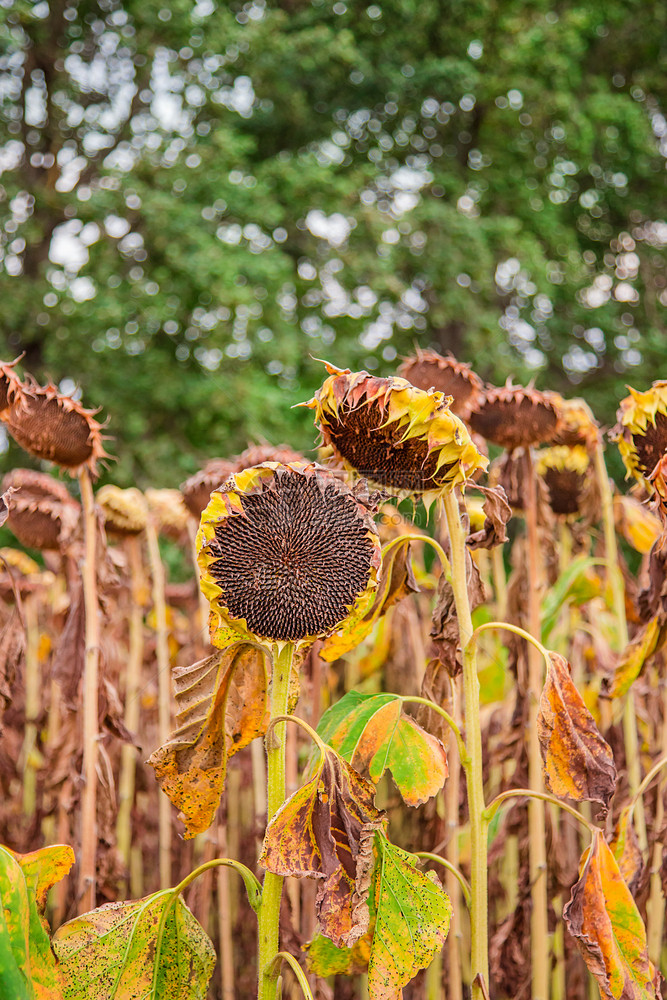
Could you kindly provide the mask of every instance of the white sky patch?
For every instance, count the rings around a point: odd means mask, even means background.
[[[322,210],[314,209],[308,212],[305,221],[306,226],[311,233],[318,238],[327,240],[333,246],[341,246],[348,238],[352,227],[348,219],[340,213],[334,213],[327,217]]]

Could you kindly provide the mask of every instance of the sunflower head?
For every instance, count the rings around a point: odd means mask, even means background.
[[[28,377],[22,391],[2,416],[11,434],[21,447],[36,458],[53,462],[73,475],[86,466],[93,475],[97,475],[97,464],[100,459],[109,457],[103,447],[102,425],[94,418],[98,411],[87,410],[76,400],[70,396],[60,394],[55,385],[40,386]]]
[[[176,541],[181,541],[187,531],[188,519],[188,511],[184,503],[181,491],[174,489],[147,489],[144,494],[149,511],[153,518],[158,532]]]
[[[426,390],[433,388],[452,398],[450,410],[465,421],[483,395],[484,388],[482,380],[473,372],[470,365],[458,361],[452,356],[444,357],[432,350],[423,350],[417,347],[416,354],[405,359],[398,369],[398,374],[416,387]]]
[[[186,507],[195,518],[199,520],[210,499],[211,493],[228,479],[238,468],[236,461],[215,458],[208,461],[201,470],[190,477],[181,485],[181,494]]]
[[[304,405],[315,410],[315,420],[330,455],[345,468],[393,492],[407,492],[423,496],[426,503],[469,479],[477,470],[486,468],[487,460],[476,448],[465,425],[449,408],[449,398],[434,390],[425,391],[398,377],[378,378],[365,372],[353,373],[327,364],[329,376],[313,398]]]
[[[599,426],[588,404],[581,398],[566,399],[552,391],[545,394],[555,406],[558,417],[558,422],[554,433],[549,443],[553,445],[565,445],[569,447],[584,446],[591,454],[595,449],[599,439]]]
[[[539,450],[536,456],[535,466],[537,473],[545,480],[549,503],[555,515],[577,515],[580,511],[584,492],[588,484],[590,467],[589,454],[583,444],[570,447],[563,444]]]
[[[471,412],[469,422],[473,430],[488,440],[510,451],[519,447],[528,447],[549,440],[553,436],[558,420],[556,408],[547,394],[530,387],[514,386],[509,379],[505,386],[487,388],[475,411]]]
[[[80,517],[80,507],[63,484],[46,474],[24,469],[14,469],[3,478],[0,493],[11,487],[18,491],[13,495],[7,519],[7,525],[22,545],[37,550],[62,550],[67,547],[77,529]]]
[[[225,646],[234,632],[252,636],[266,643],[287,641],[306,644],[333,631],[366,600],[376,585],[381,556],[379,540],[372,515],[376,504],[361,484],[351,490],[331,471],[302,463],[268,463],[234,474],[227,483],[214,492],[202,516],[197,541],[202,590],[211,606],[210,628],[213,645]]]
[[[628,475],[634,476],[637,480],[648,482],[667,451],[667,380],[655,381],[649,390],[642,393],[628,386],[630,395],[621,401],[617,415],[618,423],[611,433],[616,441]]]
[[[122,489],[114,485],[109,484],[101,488],[96,495],[96,499],[102,510],[105,520],[105,525],[110,534],[121,537],[125,537],[139,534],[145,529],[147,521],[147,505],[143,494],[136,488]]]
[[[251,445],[236,458],[234,471],[242,471],[247,468],[270,462],[284,464],[295,463],[307,463],[305,457],[300,453],[295,451],[286,444],[281,444],[276,446],[264,444]]]

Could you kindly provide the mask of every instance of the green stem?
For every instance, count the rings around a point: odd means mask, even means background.
[[[446,859],[437,854],[429,852],[417,852],[415,855],[421,859],[428,860],[441,865],[453,874],[458,881],[462,889],[466,904],[470,909],[471,901],[471,890],[468,882],[458,868]]]
[[[659,772],[667,763],[667,757],[662,757],[653,766],[646,775],[633,795],[629,805],[629,819],[632,819],[638,804],[647,788]]]
[[[321,757],[321,761],[323,761],[327,751],[327,746],[316,731],[304,720],[296,716],[287,714],[283,715],[278,715],[272,718],[267,729],[267,738],[274,726],[280,722],[291,722],[296,724],[306,732],[316,744],[320,752]]]
[[[453,718],[440,706],[436,703],[428,699],[418,696],[401,696],[401,703],[420,704],[424,705],[441,716],[447,723],[452,731],[456,741],[459,754],[460,763],[464,766],[469,763],[469,757],[463,737],[459,728]]]
[[[304,995],[309,1000],[313,1000],[313,995],[303,970],[297,960],[290,953],[283,951],[278,952],[272,965],[275,970],[276,981],[279,974],[281,962],[284,961],[289,965],[297,979]]]
[[[461,646],[463,653],[463,672],[466,761],[462,763],[466,776],[468,804],[470,818],[471,882],[471,930],[472,1000],[484,1000],[480,981],[474,982],[478,975],[488,984],[488,887],[486,827],[483,818],[485,807],[484,797],[479,692],[475,644],[470,642],[473,630],[467,586],[465,535],[459,516],[458,498],[452,490],[442,496],[450,540],[452,585],[457,613]]]
[[[275,1000],[276,988],[279,972],[274,970],[273,961],[279,950],[279,915],[283,884],[283,877],[267,871],[264,878],[261,904],[259,908],[258,943],[258,1000]],[[267,778],[267,821],[271,820],[285,800],[285,745],[286,721],[278,721],[266,741],[268,773]],[[287,714],[287,708],[292,661],[294,647],[292,643],[286,643],[280,650],[276,649],[273,661],[271,688],[271,720]]]
[[[427,535],[401,535],[387,543],[382,550],[382,556],[383,560],[389,551],[401,544],[406,544],[410,542],[420,542],[428,544],[432,546],[436,552],[440,560],[443,571],[448,571],[450,567],[450,562],[444,550],[437,540]]]
[[[529,789],[520,788],[507,790],[495,797],[486,809],[484,818],[487,824],[491,822],[503,802],[511,798],[522,797],[534,798],[554,804],[574,817],[593,834],[599,828],[587,820],[581,813],[566,803],[561,801],[551,794],[544,792],[539,792]]]

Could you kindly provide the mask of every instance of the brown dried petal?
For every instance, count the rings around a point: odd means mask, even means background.
[[[477,484],[474,488],[483,494],[485,498],[483,509],[485,516],[485,521],[482,529],[467,538],[467,546],[471,549],[483,548],[490,549],[500,544],[504,544],[508,539],[505,527],[511,516],[512,512],[504,489],[501,485],[494,488],[486,488]]]

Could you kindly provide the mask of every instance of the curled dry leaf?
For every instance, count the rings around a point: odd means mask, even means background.
[[[11,495],[18,491],[12,487],[8,487],[0,496],[0,527],[4,524],[8,517],[11,503]]]
[[[345,621],[341,627],[325,639],[319,654],[325,661],[332,662],[360,644],[370,633],[377,622],[390,608],[409,594],[419,592],[412,568],[409,542],[397,545],[383,558],[377,590],[369,594],[367,602]]]
[[[600,802],[607,809],[616,786],[616,770],[611,749],[599,732],[592,717],[572,680],[568,662],[558,653],[550,652],[546,681],[540,700],[537,724],[546,787],[560,797]]]
[[[436,655],[451,678],[462,672],[462,662],[460,646],[460,637],[453,590],[451,583],[443,573],[439,578],[430,633]],[[466,552],[467,587],[471,612],[486,600],[485,589],[477,566],[468,552]]]
[[[575,939],[589,971],[596,978],[603,1000],[660,1000],[659,984],[660,976],[649,962],[645,927],[631,893],[622,876],[615,858],[601,831],[596,829],[591,847],[582,856],[579,879],[572,889],[571,896],[563,911],[563,918],[568,929]]]
[[[642,673],[646,663],[663,644],[667,633],[667,623],[663,620],[663,616],[656,616],[643,627],[623,651],[615,668],[613,676],[603,678],[601,692],[605,697],[618,698],[626,694],[634,682]]]
[[[356,881],[360,837],[364,831],[377,829],[383,825],[383,814],[373,804],[375,788],[332,750],[328,748],[313,777],[287,800],[268,824],[260,863],[268,870],[282,876],[311,877],[320,880],[316,902],[316,910],[323,934],[339,947],[353,943],[350,937],[359,937],[353,918],[352,905]]]
[[[173,673],[179,727],[166,744],[154,751],[149,760],[163,791],[180,810],[186,826],[185,839],[192,837],[210,827],[224,787],[228,759],[257,737],[265,734],[268,724],[266,652],[253,644],[238,642],[188,667],[176,668]]]
[[[487,488],[475,483],[474,488],[485,496],[483,507],[485,518],[483,528],[468,537],[467,542],[468,547],[472,549],[482,548],[490,549],[509,540],[506,531],[506,525],[511,516],[512,512],[506,493],[503,487],[499,485],[494,488]]]
[[[361,773],[367,774],[376,785],[385,771],[389,769],[406,805],[417,806],[436,794],[441,789],[448,774],[448,767],[445,749],[440,741],[418,725],[414,719],[402,711],[402,698],[391,694],[368,695],[352,691],[324,713],[318,727],[318,734]]]

